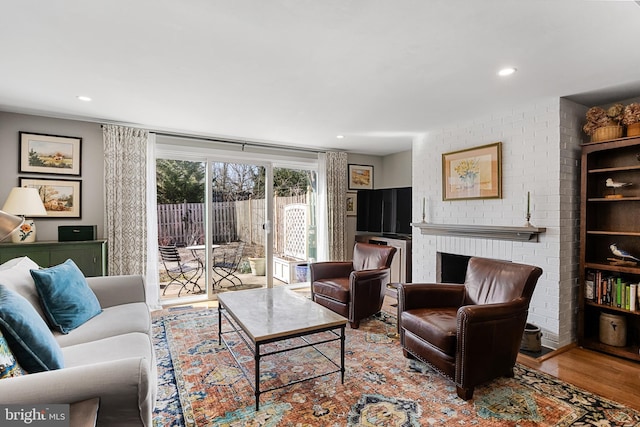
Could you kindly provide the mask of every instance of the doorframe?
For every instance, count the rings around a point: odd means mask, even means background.
[[[314,170],[319,181],[316,191],[320,197],[321,188],[325,185],[321,182],[320,160],[316,152],[312,157],[309,152],[287,151],[285,147],[280,149],[275,153],[268,147],[262,148],[254,147],[249,151],[245,151],[244,145],[238,144],[234,146],[214,144],[203,140],[189,139],[184,139],[177,137],[163,136],[163,140],[156,143],[156,158],[190,161],[206,162],[205,213],[208,219],[205,223],[206,260],[212,259],[212,238],[210,231],[212,227],[212,218],[210,214],[211,205],[210,170],[211,162],[222,162],[252,164],[265,167],[265,214],[266,218],[265,231],[265,261],[266,284],[268,288],[273,288],[273,229],[272,231],[274,209],[273,202],[273,168],[278,167]],[[203,295],[162,301],[162,305],[168,305],[211,300],[213,284],[210,275],[209,267],[205,273],[207,282],[207,292]],[[322,245],[319,232],[317,245]],[[320,212],[316,212],[316,217],[321,218]],[[317,204],[316,209],[321,209]]]
[[[250,156],[243,158],[239,158],[238,154],[231,155],[227,153],[223,155],[219,154],[211,155],[207,156],[206,197],[205,199],[206,207],[205,213],[208,219],[206,230],[206,246],[207,260],[211,260],[213,255],[212,245],[213,243],[212,233],[210,231],[213,227],[213,216],[210,214],[212,206],[211,193],[211,163],[221,163],[219,162],[252,165],[265,168],[265,222],[263,226],[264,233],[265,271],[266,287],[273,288],[273,236],[271,224],[273,224],[273,167],[271,163],[263,159],[257,160]],[[207,294],[213,291],[213,282],[208,279],[207,286],[208,290]]]

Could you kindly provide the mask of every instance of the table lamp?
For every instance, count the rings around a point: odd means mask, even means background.
[[[7,237],[16,229],[23,224],[24,220],[23,218],[10,214],[0,210],[0,241],[4,240]]]
[[[47,213],[37,189],[25,187],[13,187],[2,209],[4,211],[11,214],[24,217],[34,215],[40,216],[47,215]],[[21,226],[12,233],[12,242],[17,243],[29,243],[36,241],[36,228],[32,219],[25,219]]]

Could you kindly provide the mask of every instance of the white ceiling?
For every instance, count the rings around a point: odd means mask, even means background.
[[[462,122],[545,98],[576,95],[581,103],[600,103],[640,95],[640,7],[635,1],[535,0],[142,0],[19,0],[0,0],[0,110],[131,124],[164,131],[382,155],[410,149],[412,137],[444,125]],[[506,65],[515,66],[519,72],[505,80],[495,74]],[[76,95],[90,95],[92,103],[77,101]]]

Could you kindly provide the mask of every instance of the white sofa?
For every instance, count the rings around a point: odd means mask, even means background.
[[[73,403],[99,397],[98,426],[152,426],[152,414],[156,396],[157,374],[151,331],[151,321],[150,312],[145,300],[144,282],[142,276],[87,277],[87,282],[95,294],[103,311],[66,335],[56,332],[52,332],[62,351],[65,366],[61,369],[34,373],[0,380],[0,404]],[[7,269],[0,269],[0,283],[22,295],[43,315],[28,267],[32,261],[25,257]]]

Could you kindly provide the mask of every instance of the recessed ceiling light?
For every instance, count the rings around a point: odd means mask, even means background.
[[[516,68],[510,67],[509,67],[501,69],[498,73],[498,75],[504,77],[504,76],[508,76],[514,74],[517,70]]]
[[[89,102],[93,99],[89,98],[91,97],[85,96],[79,95],[81,96],[77,96],[77,99],[81,101],[88,102]]]
[[[343,139],[344,137],[344,135],[337,135],[336,138],[339,139]]]

